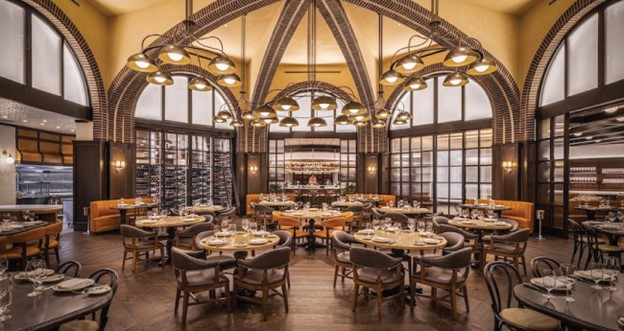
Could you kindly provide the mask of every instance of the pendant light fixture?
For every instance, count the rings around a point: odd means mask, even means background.
[[[327,126],[326,120],[320,117],[313,117],[313,119],[312,117],[308,123],[308,126],[314,128],[323,127]]]
[[[443,86],[450,87],[464,86],[465,85],[469,83],[468,77],[463,73],[457,71],[451,74],[450,74],[444,79]]]
[[[416,91],[421,90],[427,88],[427,84],[424,79],[420,77],[414,76],[416,77],[410,77],[406,82],[403,89],[406,91]]]
[[[243,121],[239,119],[235,119],[230,122],[230,124],[231,126],[236,127],[244,127],[244,125],[245,125]]]
[[[263,127],[267,125],[260,119],[256,119],[252,121],[251,124],[252,127]]]
[[[210,84],[205,78],[201,76],[196,76],[198,77],[195,77],[190,80],[188,85],[189,89],[196,91],[208,91],[212,90],[212,86]]]
[[[270,118],[277,117],[277,114],[274,109],[266,105],[262,105],[253,110],[253,116],[257,118]]]
[[[282,97],[274,102],[273,107],[274,110],[279,111],[290,111],[288,112],[296,111],[300,109],[298,102],[293,98],[289,97]]]
[[[335,98],[328,96],[321,96],[314,98],[312,102],[311,107],[313,110],[326,110],[331,111],[336,109],[337,108],[337,104]]]
[[[286,127],[290,128],[291,127],[295,127],[299,126],[299,122],[293,117],[286,117],[282,119],[279,124],[280,127]]]
[[[246,15],[241,16],[241,83],[240,96],[237,102],[237,109],[235,113],[243,119],[249,120],[253,120],[256,118],[250,110],[249,112],[249,102],[246,97],[245,87],[244,83],[245,79],[246,39]],[[224,59],[215,59],[208,65],[213,65],[217,69],[226,71],[233,67],[228,58],[226,62]],[[230,125],[234,127],[244,127],[245,123],[242,119],[235,119],[231,121]],[[245,129],[245,144],[247,144],[247,132]]]
[[[317,40],[316,35],[316,0],[308,1],[308,75],[308,81],[316,82],[316,44]],[[326,127],[327,125],[326,121],[320,117],[312,117],[308,122],[308,126],[312,128]],[[317,110],[311,109],[313,116]],[[314,90],[311,97],[314,99]],[[324,102],[322,106],[327,106]],[[315,103],[313,99],[311,104]]]
[[[341,125],[346,125],[351,124],[351,123],[348,116],[346,115],[341,115],[337,117],[336,118],[334,122],[336,123],[334,124]]]
[[[379,83],[378,86],[378,99],[374,102],[375,116],[378,122],[383,122],[385,128],[385,119],[391,118],[392,114],[386,107],[386,103],[384,97],[383,84]],[[381,80],[381,73],[383,69],[383,17],[380,13],[378,16],[378,73],[379,77],[378,81]],[[372,125],[375,128],[379,128],[379,126]]]
[[[169,73],[161,71],[157,71],[150,73],[146,78],[147,82],[155,85],[162,86],[172,85],[173,81],[172,77]]]

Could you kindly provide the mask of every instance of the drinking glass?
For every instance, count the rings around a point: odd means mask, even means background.
[[[371,223],[370,222],[366,224],[366,234],[365,238],[368,239],[372,238],[371,237],[372,231],[373,233],[372,229],[373,227]]]
[[[221,226],[222,232],[227,233],[229,229],[229,221],[227,219],[223,219],[221,222]]]
[[[8,268],[8,260],[4,257],[0,257],[0,277],[5,273]]]
[[[471,213],[471,215],[472,219],[476,219],[478,217],[479,213],[477,209],[473,209]]]
[[[266,237],[267,232],[266,230],[266,226],[264,225],[263,224],[260,228],[260,230],[262,234],[263,239],[265,237]]]
[[[8,290],[4,296],[0,297],[0,322],[3,322],[13,317],[9,314],[9,308],[12,303],[13,298],[12,297],[12,290]]]
[[[230,232],[234,235],[236,234],[237,228],[236,224],[233,223],[229,225],[229,232]]]
[[[433,222],[431,221],[425,221],[425,228],[426,232],[431,233],[433,232]]]
[[[608,222],[609,223],[613,223],[615,221],[616,217],[615,218],[615,213],[611,212],[609,212],[606,218]]]
[[[257,222],[250,222],[249,226],[250,232],[254,233],[257,232],[258,228]]]
[[[402,199],[398,201],[397,206],[398,208],[402,208],[404,203]]]
[[[604,276],[609,279],[610,283],[609,291],[613,292],[618,291],[617,287],[615,287],[615,283],[620,272],[620,263],[618,257],[611,256],[607,260],[604,266]]]
[[[407,225],[410,231],[413,232],[414,232],[415,226],[416,228],[416,223],[414,219],[410,218],[411,219],[408,219]]]
[[[373,223],[372,226],[375,232],[375,233],[380,229],[381,225],[381,221],[379,219],[375,219],[371,222]]]
[[[547,294],[542,295],[545,297],[550,301],[553,297],[550,292],[555,288],[556,288],[557,276],[555,271],[553,270],[548,269],[543,271],[542,283],[543,287],[547,290]]]
[[[576,282],[575,274],[575,265],[565,263],[560,265],[560,269],[563,281],[565,281],[566,289],[566,293],[565,302],[573,302],[576,300],[570,296],[571,290]]]
[[[28,221],[30,217],[30,211],[28,210],[24,210],[22,213],[23,222],[24,221]]]
[[[33,288],[32,292],[28,293],[27,296],[32,297],[41,295],[41,284],[42,280],[46,273],[45,261],[40,259],[32,260],[27,262],[26,271],[27,275],[29,279],[33,284]]]
[[[426,229],[426,227],[425,222],[421,220],[417,222],[417,231],[422,234]]]
[[[387,204],[388,207],[391,208],[392,208],[394,204],[393,203],[392,201],[389,201]]]
[[[11,219],[11,214],[7,213],[2,215],[2,222],[4,226],[6,226],[11,222],[12,218]]]
[[[249,228],[249,220],[247,218],[243,218],[241,222],[241,225],[244,231],[247,232]]]
[[[463,209],[462,210],[462,214],[465,219],[467,219],[469,217],[470,213],[469,209],[465,208]]]
[[[593,280],[594,280],[595,284],[590,287],[597,290],[599,290],[603,289],[599,284],[599,282],[603,279],[604,275],[604,270],[602,264],[598,262],[591,262],[589,265],[590,275]]]

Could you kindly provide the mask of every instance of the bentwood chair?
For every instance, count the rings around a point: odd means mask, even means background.
[[[559,330],[560,324],[557,320],[530,309],[513,307],[514,300],[513,292],[514,286],[522,283],[522,277],[515,267],[505,262],[499,261],[495,261],[487,264],[484,269],[484,276],[490,297],[492,302],[491,306],[494,314],[494,331],[500,331],[504,325],[511,330],[541,330],[546,331],[555,330]]]
[[[351,276],[353,265],[350,260],[350,254],[351,244],[359,244],[359,242],[351,235],[344,231],[334,231],[332,235],[332,253],[334,257],[335,263],[334,283],[333,284],[335,289],[337,280],[339,274],[343,282],[345,278],[352,279],[354,278]],[[341,268],[343,272],[339,273]]]
[[[377,310],[378,320],[381,320],[382,314],[382,306],[383,302],[399,296],[401,310],[404,305],[404,275],[402,259],[398,258],[394,258],[380,251],[367,248],[354,247],[350,249],[350,260],[353,265],[353,278],[354,284],[353,305],[352,309],[355,314],[357,304],[357,300],[360,291],[360,287],[367,289],[373,289],[376,293]],[[385,290],[397,289],[399,290],[385,297],[382,292]]]
[[[586,248],[588,243],[586,237],[585,228],[579,223],[572,219],[567,219],[568,227],[572,233],[573,241],[574,243],[572,255],[570,263],[573,264],[576,257],[577,253],[579,254],[576,265],[577,268],[579,268]]]
[[[8,238],[9,242],[12,246],[3,253],[7,260],[12,261],[19,261],[21,268],[26,268],[27,260],[40,255],[42,244],[45,239],[45,228],[41,227],[15,234]]]
[[[323,220],[321,223],[323,230],[317,231],[314,232],[314,237],[322,240],[326,246],[326,255],[329,256],[329,252],[331,244],[332,235],[334,231],[348,231],[348,227],[347,218],[341,216]]]
[[[410,305],[413,310],[415,303],[415,294],[416,284],[420,283],[431,287],[431,300],[436,301],[439,299],[437,295],[437,289],[441,289],[449,292],[453,320],[457,314],[457,298],[458,292],[464,297],[464,301],[466,308],[466,312],[470,312],[469,305],[468,294],[466,285],[471,263],[471,256],[472,250],[467,247],[443,256],[414,256],[414,270],[410,280],[410,294],[411,300]]]
[[[560,262],[548,257],[543,256],[539,257],[531,259],[531,270],[534,277],[544,277],[544,270],[551,270],[558,271],[560,266]]]
[[[484,244],[481,265],[484,265],[487,260],[487,255],[493,255],[497,261],[501,257],[506,261],[511,259],[516,269],[519,269],[519,264],[522,263],[524,274],[527,275],[525,253],[529,238],[529,229],[522,229],[520,230],[509,234],[501,235],[493,235],[488,238],[487,243],[484,238]]]
[[[46,263],[46,265],[50,266],[49,255],[52,251],[56,258],[57,264],[60,264],[59,248],[60,244],[60,237],[63,227],[63,223],[59,222],[54,223],[44,227],[45,231],[45,239],[41,248],[40,248],[43,252]]]
[[[118,277],[117,273],[112,269],[107,268],[96,271],[88,277],[92,279],[97,283],[103,285],[108,285],[111,287],[112,297],[98,313],[91,313],[91,319],[80,319],[67,322],[60,326],[59,331],[100,331],[105,330],[108,320],[108,311],[115,295],[117,289]]]
[[[82,267],[80,263],[76,261],[72,260],[65,262],[61,264],[56,268],[55,273],[67,275],[75,278],[79,277],[82,270]]]
[[[140,255],[145,254],[146,263],[152,260],[159,260],[162,264],[163,269],[165,269],[165,248],[163,244],[158,241],[158,236],[156,232],[147,231],[131,225],[121,224],[120,229],[124,251],[122,266],[122,272],[125,268],[128,253],[131,253],[132,265],[132,273],[136,271],[137,260],[139,259]],[[160,251],[160,256],[150,258],[148,253]]]
[[[289,273],[288,267],[291,256],[289,247],[282,247],[276,249],[267,251],[249,260],[239,260],[237,270],[234,277],[234,306],[236,305],[237,299],[262,305],[263,315],[265,322],[267,319],[267,313],[269,294],[269,290],[275,290],[275,293],[283,297],[285,312],[288,313],[288,298],[287,281]],[[244,289],[256,292],[261,291],[263,295],[259,298],[238,295],[238,289]],[[276,290],[281,287],[281,293]]]
[[[229,314],[231,312],[230,283],[228,278],[221,274],[221,269],[218,261],[204,259],[204,255],[203,251],[195,252],[186,252],[175,247],[172,247],[172,265],[174,269],[177,282],[175,305],[174,311],[177,315],[180,300],[182,297],[183,302],[182,307],[182,323],[186,323],[188,306],[206,303],[225,303]],[[198,300],[194,293],[209,291],[209,298],[202,301]],[[224,289],[225,293],[224,299],[215,291],[218,289]],[[188,301],[193,298],[193,302]]]
[[[193,250],[197,250],[197,246],[195,246],[195,236],[200,233],[206,231],[214,230],[214,224],[207,222],[204,222],[192,225],[183,230],[176,232],[173,245],[179,248]]]
[[[611,245],[610,243],[606,243],[602,241],[595,229],[593,229],[588,223],[583,223],[583,227],[585,228],[585,231],[589,249],[588,256],[585,267],[586,270],[592,257],[593,257],[594,261],[604,261],[604,254],[608,254],[610,256],[614,256],[621,260],[621,255],[624,251],[624,247],[617,245]]]

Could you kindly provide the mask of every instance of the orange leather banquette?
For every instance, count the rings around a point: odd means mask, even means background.
[[[246,197],[246,215],[253,215],[253,212],[251,208],[251,207],[250,203],[259,201],[260,195],[261,194],[247,194]],[[296,201],[297,195],[295,194],[283,194],[291,201]],[[262,194],[265,196],[269,196],[269,194]],[[280,194],[277,195],[281,196]]]
[[[519,229],[528,228],[532,235],[534,228],[534,217],[535,213],[534,209],[534,205],[532,202],[518,201],[506,200],[502,200],[494,199],[496,204],[504,205],[513,209],[509,210],[502,211],[501,217],[505,218],[512,219],[518,222]],[[474,203],[474,199],[466,199],[466,203],[470,204]],[[479,203],[489,203],[489,200],[479,199]]]
[[[90,204],[90,231],[95,233],[115,230],[119,229],[120,221],[120,212],[116,209],[111,209],[119,203],[118,199],[114,200],[106,200],[92,201]],[[124,203],[131,204],[135,204],[135,199],[124,199]],[[126,218],[134,216],[135,210],[128,210]],[[142,202],[147,203],[152,203],[154,199],[148,198],[142,198]]]
[[[380,200],[378,204],[378,206],[385,206],[389,203],[387,202],[392,202],[395,207],[396,205],[396,196],[394,195],[385,195],[379,194],[377,195],[372,195],[374,196],[378,196]],[[346,194],[345,197],[348,200],[355,198],[361,195],[357,194]],[[369,196],[369,194],[362,194],[365,198]]]

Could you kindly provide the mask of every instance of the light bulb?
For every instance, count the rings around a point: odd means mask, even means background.
[[[478,65],[473,68],[478,72],[485,72],[487,69],[488,71],[489,65],[483,64],[479,65]]]
[[[135,61],[135,65],[140,68],[144,69],[149,67],[150,63],[149,63],[145,61]]]
[[[320,102],[319,107],[323,109],[327,109],[329,106],[329,104],[327,103],[321,103]]]
[[[226,63],[216,63],[215,65],[218,70],[221,71],[226,71],[230,66]]]
[[[199,89],[204,89],[206,86],[207,85],[201,82],[197,82],[199,83],[196,83],[196,87]]]
[[[154,79],[156,81],[159,83],[162,83],[166,81],[166,78],[164,77],[159,76],[155,76]]]
[[[467,55],[459,55],[454,57],[453,56],[452,61],[456,63],[460,63],[464,62],[467,58]]]
[[[15,160],[10,154],[6,159],[6,163],[9,164],[14,164]]]
[[[172,61],[177,62],[181,61],[183,57],[183,55],[181,54],[170,52],[166,54]]]
[[[421,84],[418,82],[414,82],[408,86],[410,86],[410,88],[415,89],[415,90],[420,88]]]
[[[225,78],[224,81],[227,85],[231,85],[235,83],[237,81],[233,78]]]
[[[358,121],[360,121],[366,117],[363,115],[357,115],[353,117]]]
[[[411,70],[415,68],[417,64],[416,62],[406,62],[402,64],[402,67],[406,70]]]
[[[398,77],[396,76],[388,76],[387,78],[386,76],[386,80],[390,83],[393,83],[397,81],[398,79]]]
[[[359,109],[355,108],[352,108],[348,109],[349,112],[353,114],[355,114],[359,112]]]
[[[282,107],[281,108],[284,110],[289,110],[291,109],[291,105],[285,104],[284,104],[280,106]]]
[[[459,85],[461,83],[461,79],[451,79],[450,82],[453,85]]]

